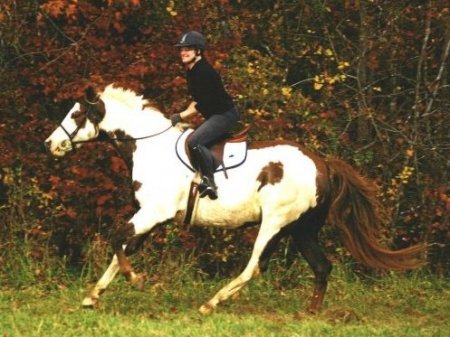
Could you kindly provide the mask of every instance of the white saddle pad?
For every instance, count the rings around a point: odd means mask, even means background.
[[[221,164],[216,170],[216,172],[219,171],[231,169],[241,165],[245,162],[247,155],[247,142],[241,142],[233,143],[227,142],[224,147],[223,162],[223,167]],[[187,137],[195,130],[189,129],[185,130],[178,139],[176,143],[176,153],[181,162],[192,171],[195,171],[190,162],[185,150],[185,144]]]

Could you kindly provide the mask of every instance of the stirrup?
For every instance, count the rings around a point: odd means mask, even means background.
[[[208,195],[211,200],[216,200],[218,197],[217,192],[217,188],[213,181],[209,178],[207,176],[203,176],[201,181],[199,185],[198,186],[198,190],[200,198],[203,198]]]

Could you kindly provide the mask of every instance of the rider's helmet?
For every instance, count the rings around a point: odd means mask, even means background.
[[[177,47],[192,47],[196,49],[204,50],[206,46],[206,41],[203,35],[200,33],[196,31],[190,31],[185,33],[180,37],[179,42],[174,46]]]

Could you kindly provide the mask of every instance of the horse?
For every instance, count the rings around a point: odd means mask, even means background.
[[[344,246],[357,261],[370,268],[390,270],[406,270],[420,267],[425,246],[420,244],[397,250],[391,250],[379,243],[379,227],[383,220],[383,208],[376,195],[377,187],[372,181],[364,177],[348,164],[337,158],[323,158],[290,140],[248,141],[245,162],[227,170],[227,175],[216,171],[215,178],[218,188],[218,200],[198,199],[191,225],[233,229],[249,224],[258,224],[259,228],[248,263],[241,273],[222,288],[198,309],[203,313],[209,313],[216,309],[217,305],[233,296],[253,278],[264,270],[279,241],[284,237],[291,237],[293,243],[312,269],[314,276],[314,289],[307,311],[318,314],[322,306],[332,266],[322,250],[318,238],[319,231],[327,222],[340,230]],[[120,270],[129,282],[143,287],[143,276],[134,271],[128,257],[135,252],[138,242],[156,226],[173,223],[182,225],[187,209],[190,187],[197,173],[183,163],[174,149],[184,132],[178,127],[173,127],[169,119],[160,111],[150,105],[148,100],[131,90],[110,84],[98,92],[91,86],[87,87],[83,98],[76,102],[59,125],[45,141],[46,146],[53,156],[61,157],[86,142],[94,141],[103,130],[130,163],[135,198],[140,208],[129,220],[113,230],[111,242],[114,255],[109,266],[96,284],[83,299],[82,307],[98,306],[100,296]]]

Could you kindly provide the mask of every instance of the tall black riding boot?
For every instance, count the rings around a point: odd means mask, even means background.
[[[202,198],[208,196],[213,200],[217,199],[217,187],[214,180],[214,173],[213,160],[210,153],[208,149],[202,146],[197,146],[192,149],[192,153],[194,157],[195,164],[196,164],[202,176],[202,179],[198,187],[200,196]]]

